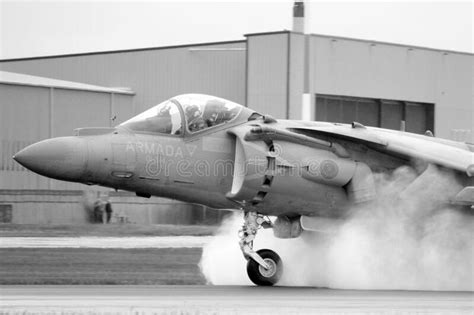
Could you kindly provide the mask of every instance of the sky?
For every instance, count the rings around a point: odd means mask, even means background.
[[[15,1],[0,0],[0,59],[4,59],[113,50],[128,49],[244,39],[244,34],[292,29],[292,0],[193,1],[116,1],[112,0],[94,1],[27,1],[23,0]],[[474,52],[474,33],[473,29],[474,1],[385,1],[381,0],[375,1],[338,0],[328,1],[306,1],[307,29],[309,33],[348,37],[467,52]]]

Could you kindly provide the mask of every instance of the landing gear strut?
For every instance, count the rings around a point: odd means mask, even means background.
[[[274,251],[267,249],[263,249],[256,252],[253,249],[253,241],[260,227],[271,227],[271,221],[263,216],[254,212],[245,212],[244,219],[244,224],[239,232],[240,241],[239,244],[245,258],[248,260],[247,265],[247,273],[250,279],[254,284],[262,286],[271,286],[277,283],[281,276],[283,269],[283,265],[279,256]]]

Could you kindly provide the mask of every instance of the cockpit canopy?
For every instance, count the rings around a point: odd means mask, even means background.
[[[199,94],[184,94],[165,101],[119,125],[137,132],[156,133],[175,135],[183,134],[185,126],[187,133],[193,133],[217,126],[236,121],[239,116],[245,111],[249,115],[243,115],[242,119],[247,120],[249,116],[254,112],[236,103],[220,98],[212,96]]]

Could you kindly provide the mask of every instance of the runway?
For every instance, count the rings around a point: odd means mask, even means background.
[[[474,292],[429,292],[407,291],[360,291],[305,288],[271,287],[273,288],[232,286],[1,286],[0,291],[0,314],[31,315],[51,315],[66,314],[70,315],[117,314],[143,315],[152,314],[300,314],[467,314],[474,314]]]
[[[142,237],[6,237],[0,238],[0,248],[197,248],[201,248],[211,241],[212,236],[161,236],[155,237],[146,236]]]

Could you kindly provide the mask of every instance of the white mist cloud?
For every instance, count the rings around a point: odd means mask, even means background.
[[[260,230],[254,245],[255,249],[268,248],[274,250],[281,256],[284,266],[284,273],[279,285],[324,287],[350,289],[397,289],[420,290],[474,290],[474,216],[461,212],[444,202],[461,188],[452,175],[431,167],[419,177],[409,168],[403,167],[388,175],[377,174],[378,199],[371,204],[353,209],[342,225],[330,234],[303,233],[302,237],[288,240],[275,238],[271,230]],[[203,250],[201,269],[209,282],[216,285],[233,284],[251,284],[246,274],[246,263],[239,248],[237,233],[244,220],[242,214],[236,214],[224,222],[215,238]]]

